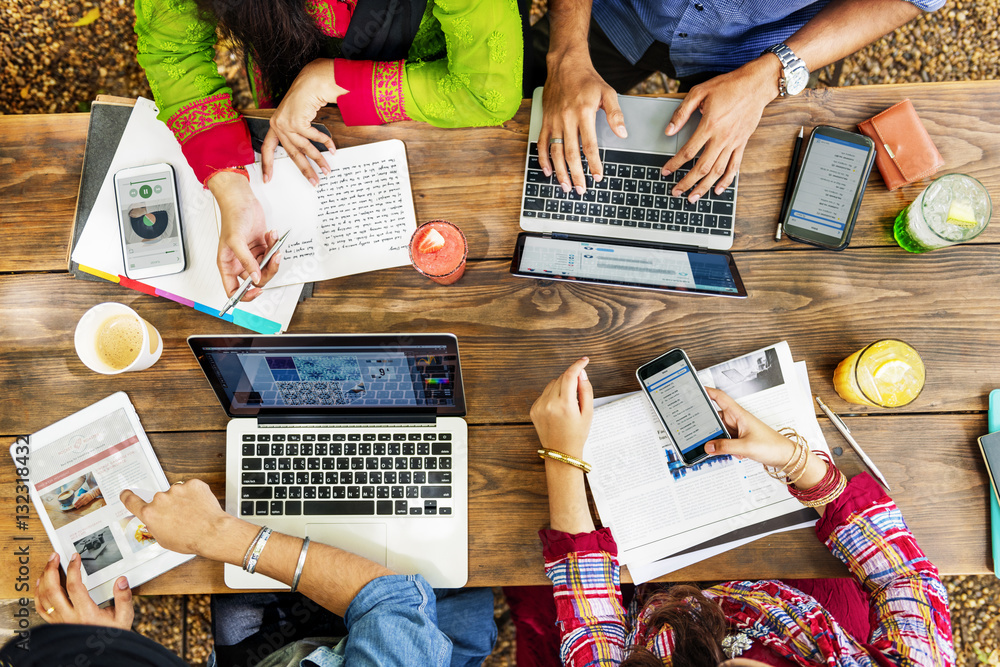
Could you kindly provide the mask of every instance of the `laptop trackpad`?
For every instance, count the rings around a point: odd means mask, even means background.
[[[339,548],[366,558],[385,567],[387,560],[387,532],[385,524],[325,524],[311,523],[306,525],[305,533],[311,540]]]

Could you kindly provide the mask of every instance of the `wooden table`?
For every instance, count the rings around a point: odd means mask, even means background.
[[[846,128],[909,96],[946,160],[947,170],[979,177],[1000,205],[1000,81],[812,90],[771,104],[746,151],[741,177],[735,253],[751,297],[747,301],[685,296],[514,278],[507,271],[515,236],[529,113],[528,103],[502,128],[439,130],[411,123],[371,128],[344,128],[335,109],[322,115],[341,147],[396,137],[406,142],[418,221],[445,217],[463,226],[471,248],[466,276],[453,287],[437,286],[407,267],[317,284],[314,297],[298,306],[291,332],[453,332],[459,337],[465,373],[470,431],[470,585],[546,583],[536,531],[547,524],[545,480],[527,410],[545,383],[583,353],[592,358],[588,372],[599,396],[635,390],[634,368],[667,349],[682,345],[701,368],[786,338],[795,358],[808,361],[811,385],[838,413],[857,413],[832,391],[832,369],[848,354],[877,338],[900,337],[917,347],[927,366],[927,384],[921,396],[908,407],[847,418],[854,433],[894,486],[893,495],[921,545],[944,573],[989,572],[987,478],[974,439],[986,429],[986,394],[1000,384],[995,338],[1000,319],[1000,221],[973,243],[920,256],[907,255],[891,240],[891,219],[924,187],[917,184],[889,194],[874,171],[850,249],[837,253],[772,239],[797,126],[827,124]],[[32,432],[117,390],[128,391],[171,481],[202,477],[222,496],[225,415],[184,342],[187,335],[244,331],[170,302],[112,285],[74,280],[66,271],[66,257],[87,129],[88,115],[0,116],[0,377],[3,381],[0,433],[5,441]],[[72,333],[78,319],[91,305],[108,299],[130,304],[157,327],[166,341],[162,358],[151,370],[114,377],[99,376],[84,367],[73,352]],[[673,574],[678,580],[826,576],[847,574],[807,530],[767,538]],[[13,467],[5,458],[0,470],[0,572],[17,572],[15,545],[31,544],[30,581],[40,572],[50,549],[36,516],[24,532],[15,529]],[[142,587],[144,594],[223,591],[221,565],[198,559]],[[862,467],[847,448],[838,463],[851,475]],[[824,417],[821,422],[832,447],[845,445]],[[7,574],[0,597],[16,597],[14,574]]]

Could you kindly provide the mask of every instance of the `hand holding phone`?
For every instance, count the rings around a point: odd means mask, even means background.
[[[715,439],[731,437],[710,399],[686,353],[681,348],[676,348],[642,366],[636,372],[637,378],[666,431],[674,443],[683,462],[688,466],[711,456],[705,449],[706,443]]]
[[[812,132],[783,223],[784,232],[794,240],[834,250],[843,250],[849,243],[875,156],[874,142],[866,136],[828,126],[817,126]]]

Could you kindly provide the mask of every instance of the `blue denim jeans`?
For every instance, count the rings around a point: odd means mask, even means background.
[[[278,664],[296,664],[302,667],[333,667],[371,665],[470,667],[481,664],[492,650],[497,634],[493,616],[493,597],[490,589],[433,589],[420,575],[390,575],[375,579],[364,587],[350,604],[345,617],[341,619],[299,594],[241,594],[213,596],[213,625],[219,667],[255,665],[264,660]]]

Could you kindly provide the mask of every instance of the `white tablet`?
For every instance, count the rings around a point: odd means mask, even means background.
[[[135,587],[194,557],[165,550],[152,537],[141,522],[129,512],[119,500],[119,493],[126,488],[165,492],[170,486],[125,392],[118,392],[12,445],[10,451],[20,476],[27,478],[31,499],[65,570],[74,551],[81,555],[83,582],[98,605],[112,599],[114,581],[122,574]]]

